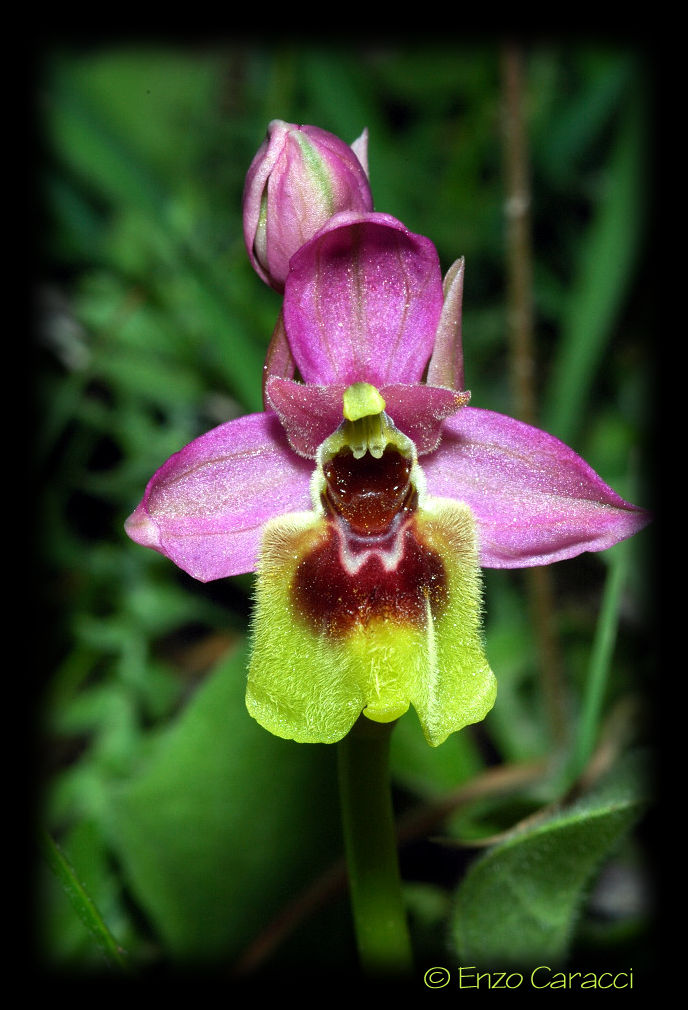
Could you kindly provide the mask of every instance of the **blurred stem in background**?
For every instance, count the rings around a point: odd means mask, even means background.
[[[510,368],[516,417],[531,425],[537,425],[537,411],[535,382],[536,366],[534,346],[533,267],[531,228],[531,198],[527,131],[525,111],[527,73],[522,49],[515,42],[504,42],[501,53],[503,104],[503,153],[505,194],[507,297],[507,326],[510,351]],[[566,718],[561,656],[556,624],[553,578],[549,567],[538,567],[525,570],[524,574],[536,638],[540,676],[552,741],[556,745],[564,742]]]

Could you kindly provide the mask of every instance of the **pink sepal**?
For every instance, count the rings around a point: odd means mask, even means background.
[[[441,274],[436,249],[429,239],[409,232],[403,224],[387,214],[343,212],[332,217],[323,228],[292,257],[285,286],[284,317],[287,335],[299,371],[306,383],[319,385],[348,384],[364,380],[378,387],[395,382],[414,383],[420,381],[432,351],[443,302]]]
[[[136,542],[159,551],[193,577],[203,582],[254,570],[263,525],[267,520],[287,512],[311,508],[309,489],[312,467],[290,451],[286,437],[276,417],[270,414],[254,414],[220,425],[196,439],[170,458],[150,480],[141,503],[124,525],[128,534]]]
[[[467,406],[445,422],[440,450],[426,457],[423,466],[430,494],[466,502],[474,513],[478,525],[482,566],[497,568],[518,568],[547,564],[575,556],[584,551],[603,550],[633,535],[650,521],[649,513],[621,499],[574,450],[549,434],[501,414]]]

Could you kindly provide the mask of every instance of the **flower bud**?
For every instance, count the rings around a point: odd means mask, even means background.
[[[318,231],[332,215],[344,210],[371,211],[374,204],[365,168],[366,160],[366,132],[350,147],[331,133],[313,126],[298,126],[274,119],[269,125],[267,136],[254,158],[247,175],[243,198],[244,237],[251,263],[261,278],[278,291],[282,292],[292,255]]]

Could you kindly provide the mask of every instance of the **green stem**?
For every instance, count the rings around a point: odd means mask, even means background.
[[[340,794],[345,845],[354,924],[361,964],[367,974],[375,976],[397,976],[412,973],[412,952],[402,893],[397,851],[395,824],[390,791],[389,754],[391,733],[394,723],[380,724],[361,717],[348,735],[338,746]]]
[[[628,566],[628,545],[620,544],[609,551],[609,565],[591,657],[572,768],[571,775],[574,780],[582,773],[598,741],[600,720],[607,687],[610,667],[617,633],[622,594]]]

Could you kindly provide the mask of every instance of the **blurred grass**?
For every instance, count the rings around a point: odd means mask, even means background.
[[[250,608],[251,575],[202,586],[124,537],[122,525],[154,471],[173,452],[218,422],[260,408],[261,367],[280,302],[251,272],[242,242],[241,194],[246,170],[271,118],[321,125],[351,142],[367,125],[375,206],[434,239],[444,267],[465,255],[464,352],[473,405],[511,412],[507,365],[498,42],[469,45],[366,44],[356,49],[312,44],[57,46],[43,53],[37,87],[40,139],[41,262],[37,285],[37,434],[42,602],[50,621],[43,639],[45,692],[41,712],[46,825],[61,844],[111,930],[139,967],[168,966],[177,959],[221,956],[229,962],[283,903],[340,849],[336,803],[309,761],[310,749],[284,743],[288,787],[272,777],[273,743],[258,736],[246,755],[243,734],[257,733],[243,709],[240,661]],[[640,281],[646,231],[647,68],[640,54],[629,48],[557,42],[528,49],[528,117],[532,163],[537,377],[544,427],[567,440],[623,494],[630,461],[642,461],[648,429],[650,292]],[[487,651],[500,682],[499,704],[484,725],[432,752],[424,747],[412,713],[395,730],[394,761],[401,805],[443,793],[488,764],[542,756],[547,739],[532,636],[518,573],[486,572]],[[571,724],[581,709],[605,573],[604,558],[589,555],[554,567]],[[642,690],[651,669],[641,548],[632,543],[629,576],[619,600],[616,650],[610,664],[604,712],[630,692]],[[97,967],[97,952],[54,883],[45,882],[43,956],[51,965],[81,971]],[[353,959],[346,907],[314,916],[280,954],[289,969]],[[216,772],[235,769],[206,826],[188,806],[212,784],[202,744],[205,725]],[[420,853],[413,880],[447,889],[460,870]],[[484,821],[464,815],[464,829],[479,835],[508,815],[491,808]],[[199,707],[225,684],[227,717]],[[317,818],[304,811],[303,796],[312,796]],[[250,851],[257,833],[262,839],[259,858]],[[203,915],[214,925],[204,942]]]

